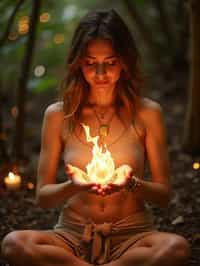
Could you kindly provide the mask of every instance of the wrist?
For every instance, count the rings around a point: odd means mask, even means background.
[[[129,183],[125,186],[127,190],[127,191],[132,192],[136,189],[141,186],[141,181],[138,177],[134,176],[132,176],[130,182],[127,182]]]

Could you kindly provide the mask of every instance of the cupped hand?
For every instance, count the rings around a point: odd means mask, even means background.
[[[67,164],[65,168],[67,174],[72,181],[74,185],[76,185],[79,189],[83,190],[92,189],[92,191],[94,191],[98,188],[97,187],[96,183],[92,182],[90,182],[88,177],[86,173],[84,171],[77,167],[70,165],[72,164]]]
[[[129,165],[123,164],[125,165],[122,165],[115,170],[114,177],[111,183],[109,183],[106,185],[102,187],[101,193],[102,195],[111,194],[119,191],[123,188],[130,182],[132,174],[133,174],[133,170]]]

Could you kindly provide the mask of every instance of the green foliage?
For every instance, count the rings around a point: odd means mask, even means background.
[[[28,87],[33,93],[41,93],[46,91],[49,90],[55,89],[56,86],[57,88],[58,80],[54,77],[45,77],[40,79],[38,78],[39,79],[34,78],[29,82]]]

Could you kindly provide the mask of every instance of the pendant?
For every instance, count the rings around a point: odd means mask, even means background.
[[[104,124],[101,124],[99,128],[99,136],[102,137],[106,137],[108,135],[108,131],[109,129],[108,125]]]

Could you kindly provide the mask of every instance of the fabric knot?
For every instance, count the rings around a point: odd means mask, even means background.
[[[84,230],[82,238],[83,242],[90,243],[91,241],[91,250],[90,259],[92,263],[98,262],[99,263],[103,263],[109,257],[110,253],[110,238],[109,236],[112,231],[112,223],[94,224],[86,224]]]
[[[111,233],[111,229],[112,229],[111,223],[105,223],[101,224],[97,224],[95,225],[93,231],[94,229],[94,232],[102,233],[103,236],[106,236],[110,234]]]

